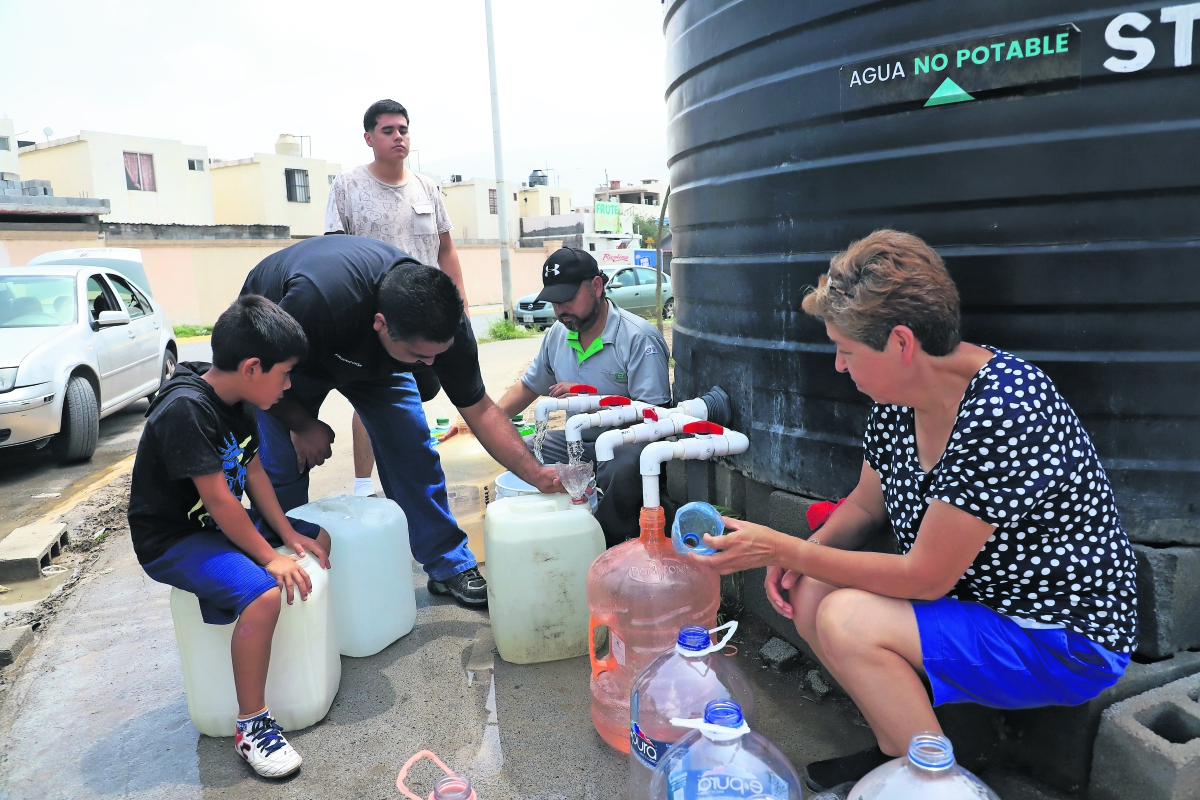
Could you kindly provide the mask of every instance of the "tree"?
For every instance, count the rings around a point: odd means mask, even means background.
[[[656,215],[654,218],[644,217],[635,213],[632,218],[632,225],[634,233],[641,236],[643,241],[643,245],[648,248],[654,247],[657,240],[658,232],[658,220]],[[669,224],[664,223],[663,228],[663,235],[666,236],[670,232]]]

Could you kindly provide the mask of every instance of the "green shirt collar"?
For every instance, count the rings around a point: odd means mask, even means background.
[[[567,344],[576,352],[578,363],[583,363],[586,359],[602,350],[604,346],[603,336],[597,336],[586,351],[582,347],[579,341],[579,332],[567,331]]]
[[[620,328],[619,315],[623,312],[606,296],[605,301],[608,306],[608,314],[605,326],[600,336],[595,339],[585,352],[580,344],[578,332],[568,331],[566,336],[569,346],[576,352],[578,363],[582,363],[589,357],[601,351],[605,344],[615,343],[617,332]]]

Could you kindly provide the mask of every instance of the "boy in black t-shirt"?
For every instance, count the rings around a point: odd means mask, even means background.
[[[290,385],[289,372],[307,352],[307,341],[300,324],[275,304],[260,296],[243,294],[215,323],[211,340],[214,364],[183,362],[151,403],[134,465],[128,514],[134,550],[146,573],[155,580],[196,594],[206,624],[236,624],[230,648],[239,710],[234,748],[262,777],[285,777],[300,768],[302,758],[285,740],[265,704],[265,687],[272,641],[284,588],[290,605],[296,592],[305,600],[312,583],[295,558],[278,553],[250,519],[240,500],[245,490],[271,530],[266,533],[303,557],[307,550],[328,570],[329,535],[319,528],[315,540],[298,535],[286,519],[258,455],[259,435],[254,409],[269,409]]]

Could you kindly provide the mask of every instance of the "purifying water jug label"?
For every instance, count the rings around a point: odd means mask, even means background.
[[[623,667],[626,663],[626,655],[625,644],[620,638],[610,631],[610,644],[611,652],[618,664]]]
[[[689,570],[688,566],[676,560],[670,559],[664,559],[660,561],[650,561],[647,565],[630,567],[629,575],[631,579],[642,583],[655,584],[661,583],[669,575],[679,575],[686,574]]]
[[[631,722],[630,735],[630,750],[643,764],[652,769],[656,767],[660,759],[667,751],[673,743],[650,738],[642,731],[636,722]]]
[[[720,767],[710,770],[689,770],[681,768],[672,769],[668,779],[669,800],[715,800],[719,798],[735,798],[747,800],[789,800],[789,793],[786,783],[771,772],[758,774],[733,767]]]
[[[447,496],[451,514],[457,518],[482,513],[482,508],[480,487],[467,484],[456,484],[447,487]]]

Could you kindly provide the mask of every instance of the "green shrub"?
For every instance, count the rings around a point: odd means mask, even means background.
[[[210,336],[212,332],[212,326],[200,325],[176,325],[173,329],[176,337],[182,338],[204,336]]]
[[[494,341],[510,340],[527,338],[532,335],[531,332],[522,326],[515,325],[512,321],[501,319],[497,319],[490,323],[488,330],[488,339]]]

